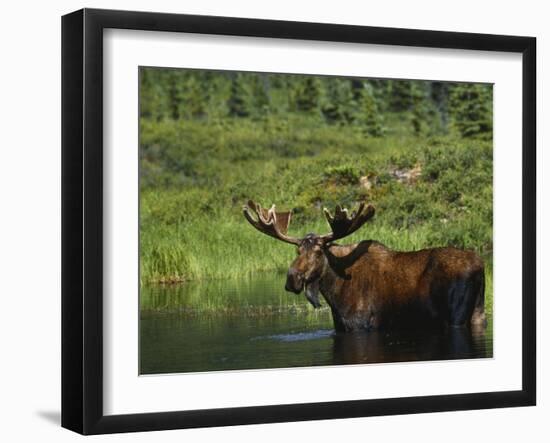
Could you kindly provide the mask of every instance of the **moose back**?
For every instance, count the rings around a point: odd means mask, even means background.
[[[361,203],[358,210],[349,215],[347,210],[337,206],[333,217],[325,208],[325,215],[332,231],[325,235],[309,234],[302,238],[291,237],[287,234],[292,212],[276,212],[274,205],[268,210],[250,200],[243,210],[246,219],[260,232],[295,246],[298,254],[288,270],[285,290],[300,294],[303,290],[309,302],[316,308],[321,306],[319,294],[321,294],[331,309],[335,330],[346,331],[392,328],[423,328],[437,326],[456,326],[485,325],[484,300],[485,285],[483,261],[475,252],[448,247],[427,249],[410,252],[394,251],[375,241],[368,240],[348,245],[338,245],[334,242],[356,231],[374,215],[374,207]]]

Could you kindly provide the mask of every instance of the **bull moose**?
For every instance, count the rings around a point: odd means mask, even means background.
[[[244,215],[250,224],[263,233],[297,247],[297,256],[288,269],[285,290],[299,294],[304,290],[308,301],[316,308],[320,307],[320,292],[331,309],[335,331],[345,331],[436,326],[464,326],[485,324],[484,301],[484,265],[482,260],[475,252],[449,247],[432,248],[409,252],[393,251],[377,241],[367,240],[345,246],[333,243],[356,231],[374,216],[375,208],[362,202],[356,211],[349,214],[347,210],[337,206],[333,216],[328,210],[323,209],[332,232],[323,235],[309,234],[302,238],[291,237],[287,234],[292,212],[276,212],[274,205],[268,210],[250,200],[243,208]]]

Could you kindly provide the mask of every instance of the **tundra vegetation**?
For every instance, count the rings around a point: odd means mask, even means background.
[[[369,223],[342,242],[351,243],[366,239],[376,240],[395,250],[416,250],[429,247],[450,246],[475,249],[486,263],[486,312],[492,311],[492,155],[492,85],[418,81],[367,79],[144,68],[140,69],[140,276],[142,285],[221,279],[246,279],[260,272],[285,273],[296,253],[287,245],[257,233],[243,218],[242,206],[250,197],[266,206],[276,203],[277,209],[294,211],[290,234],[298,236],[329,231],[321,210],[340,204],[351,208],[365,201],[376,207],[376,215]],[[280,302],[294,304],[290,294]]]

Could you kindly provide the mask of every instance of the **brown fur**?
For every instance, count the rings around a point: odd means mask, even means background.
[[[347,246],[332,245],[325,248],[310,235],[310,244],[300,245],[299,254],[289,272],[290,284],[287,280],[287,289],[296,291],[318,280],[319,289],[332,311],[335,329],[343,331],[379,328],[420,327],[432,325],[462,326],[471,323],[484,323],[484,265],[479,256],[472,251],[466,251],[453,248],[436,248],[410,252],[395,252],[374,241],[366,241]],[[302,275],[302,281],[293,282],[292,277]]]

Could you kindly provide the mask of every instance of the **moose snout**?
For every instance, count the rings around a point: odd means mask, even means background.
[[[297,294],[301,292],[303,288],[304,284],[304,278],[301,273],[292,268],[288,270],[285,288],[286,291],[293,292]]]

